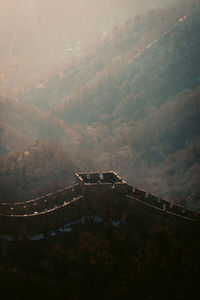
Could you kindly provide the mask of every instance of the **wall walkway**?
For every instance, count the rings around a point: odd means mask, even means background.
[[[192,210],[158,197],[152,194],[126,184],[118,184],[106,183],[102,184],[94,183],[81,185],[77,184],[74,185],[38,198],[23,202],[13,203],[0,203],[0,234],[24,235],[42,233],[50,231],[61,227],[68,223],[78,219],[84,216],[89,216],[93,213],[87,204],[87,192],[102,194],[108,192],[112,192],[119,193],[126,198],[139,204],[139,203],[148,208],[169,215],[189,221],[194,221],[200,214],[196,211]],[[97,215],[100,215],[101,204],[93,205],[97,207]]]

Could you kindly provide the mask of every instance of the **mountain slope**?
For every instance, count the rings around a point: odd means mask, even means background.
[[[87,54],[72,61],[72,62],[64,71],[62,68],[60,73],[55,74],[43,83],[43,88],[38,88],[32,90],[20,100],[29,103],[34,104],[44,109],[48,109],[50,105],[59,103],[70,95],[76,94],[78,89],[80,94],[83,90],[93,87],[94,88],[100,82],[110,79],[112,84],[112,77],[116,78],[115,73],[123,70],[124,66],[130,61],[130,59],[139,53],[154,41],[162,36],[164,32],[169,31],[185,14],[189,9],[187,5],[182,8],[174,9],[167,11],[151,11],[145,16],[141,15],[129,20],[123,29],[117,29],[111,37],[106,37],[104,41],[97,46],[91,49]]]
[[[56,65],[66,63],[73,57],[79,55],[99,40],[112,31],[114,26],[120,24],[133,15],[144,12],[152,8],[159,8],[164,7],[171,3],[175,3],[178,0],[166,0],[161,2],[157,0],[153,0],[149,1],[145,0],[140,1],[120,0],[104,0],[100,1],[82,0],[69,1],[59,0],[59,4],[56,0],[46,1],[48,0],[23,0],[19,1],[7,0],[0,0],[0,34],[1,38],[0,55],[0,84],[1,92],[5,95],[19,94],[19,92],[30,87],[30,82],[34,82],[38,83],[42,76],[46,76],[46,73],[54,69]]]
[[[133,54],[133,58],[126,61],[122,60],[116,64],[111,64],[111,67],[106,66],[104,72],[95,77],[86,85],[75,91],[59,106],[53,110],[58,117],[64,119],[67,123],[79,122],[85,124],[90,124],[99,120],[105,115],[109,114],[111,119],[122,117],[136,121],[150,111],[149,108],[154,102],[158,108],[167,98],[179,92],[188,88],[195,88],[199,82],[200,67],[199,54],[200,39],[199,38],[199,27],[200,27],[199,14],[200,10],[195,9],[188,16],[178,22],[158,39],[152,39],[153,33],[151,28],[152,24],[156,30],[161,19],[155,20],[152,16],[153,21],[144,25],[150,28],[151,40],[147,40],[145,49],[139,52],[138,56]],[[122,32],[114,41],[114,46],[118,49],[119,45],[118,41],[121,37]],[[125,41],[130,43],[131,35],[129,35]],[[144,31],[139,33],[145,39]],[[123,57],[127,51],[122,49]],[[135,45],[140,46],[140,39]],[[102,56],[105,53],[102,48]]]
[[[72,153],[69,150],[58,143],[42,140],[44,141],[39,141],[32,145],[26,146],[23,151],[11,154],[5,157],[0,159],[0,202],[15,202],[26,201],[32,198],[36,198],[40,195],[43,195],[63,187],[70,185],[74,182],[73,178],[75,173],[82,169],[88,168]]]
[[[74,144],[76,144],[80,137],[76,132],[76,130],[70,127],[62,121],[51,115],[47,112],[44,112],[37,108],[32,106],[28,105],[0,96],[0,118],[1,122],[0,124],[1,128],[0,145],[2,154],[5,153],[10,152],[21,149],[27,144],[34,142],[36,140],[44,139],[48,139],[54,141],[62,142],[66,147],[72,148]]]
[[[47,111],[48,117],[45,122],[44,130],[45,138],[49,133],[47,120],[55,120],[55,124],[61,124],[53,134],[58,141],[66,145],[82,157],[85,163],[92,158],[95,163],[94,169],[103,170],[114,169],[134,185],[142,187],[157,194],[180,201],[186,201],[187,205],[198,206],[198,194],[199,159],[196,154],[199,148],[199,83],[200,69],[199,52],[200,40],[199,36],[200,24],[199,16],[200,12],[200,1],[181,1],[179,5],[167,10],[149,12],[146,16],[140,16],[129,21],[122,29],[116,29],[112,36],[106,39],[85,56],[75,60],[65,69],[48,78],[39,88],[33,89],[19,100],[28,104],[32,104]]]

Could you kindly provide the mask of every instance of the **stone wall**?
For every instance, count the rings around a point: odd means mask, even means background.
[[[59,207],[39,213],[35,214],[23,215],[14,215],[10,216],[2,215],[0,217],[0,234],[8,234],[16,236],[30,235],[40,233],[44,233],[53,230],[57,229],[81,217],[83,210],[79,208],[82,208],[82,203],[83,199],[84,198],[80,197]]]
[[[126,184],[126,182],[116,173],[112,171],[108,172],[106,172],[100,173],[96,172],[88,173],[76,173],[75,175],[75,179],[77,183],[82,184],[87,184],[92,183],[90,184],[95,184],[102,183],[100,184],[109,183],[115,184],[118,183],[122,183]]]
[[[53,209],[53,208],[61,206],[70,201],[74,198],[78,197],[80,194],[80,188],[78,184],[77,184],[55,192],[35,199],[23,202],[13,203],[0,203],[0,215],[7,215],[11,216],[16,215],[30,215],[35,214]]]
[[[174,203],[158,197],[150,193],[148,193],[142,190],[137,188],[135,189],[133,188],[132,192],[128,194],[142,201],[148,205],[150,205],[153,207],[160,209],[169,214],[172,214],[181,216],[185,218],[191,219],[195,219],[198,215],[199,217],[199,213],[195,211],[184,207]]]
[[[102,183],[98,184],[94,183],[77,184],[39,198],[24,202],[9,204],[11,203],[0,203],[0,234],[23,235],[28,235],[46,232],[57,229],[67,224],[83,217],[98,215],[100,216],[104,214],[104,210],[101,200],[105,198],[105,195],[114,194],[123,196],[124,198],[129,197],[129,201],[133,201],[138,206],[145,207],[145,211],[149,211],[149,208],[162,216],[165,215],[177,216],[183,219],[194,220],[199,214],[193,210],[187,209],[177,204],[173,203],[137,188],[134,188],[123,181],[114,184],[112,183]]]

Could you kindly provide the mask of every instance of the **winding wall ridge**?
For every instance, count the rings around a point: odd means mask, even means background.
[[[196,211],[192,210],[171,202],[139,189],[125,183],[88,183],[86,184],[76,184],[38,198],[18,203],[0,203],[0,233],[5,234],[22,235],[46,232],[63,226],[69,222],[81,217],[91,215],[91,211],[88,207],[85,195],[87,192],[94,193],[99,193],[112,192],[119,193],[130,200],[140,203],[145,206],[160,212],[176,217],[194,221],[200,214]],[[101,210],[100,205],[98,205],[98,210]],[[104,213],[99,211],[98,213]]]
[[[71,186],[70,186],[52,193],[50,193],[44,196],[23,202],[9,203],[0,203],[0,216],[4,215],[9,216],[27,216],[44,213],[66,205],[71,202],[78,197],[79,197],[80,193],[80,189],[78,184],[75,185]]]
[[[199,216],[199,212],[196,211],[182,206],[164,199],[156,196],[150,193],[148,193],[142,190],[137,188],[133,188],[131,192],[131,189],[128,194],[129,196],[134,198],[136,200],[143,201],[143,203],[147,205],[151,205],[152,208],[155,208],[160,210],[168,214],[173,214],[173,215],[188,219],[193,220]]]

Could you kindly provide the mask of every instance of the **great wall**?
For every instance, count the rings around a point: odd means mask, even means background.
[[[146,210],[156,212],[162,216],[169,216],[180,220],[193,221],[200,216],[198,212],[184,207],[161,198],[129,185],[114,172],[107,172],[103,173],[89,173],[75,174],[76,183],[72,186],[67,187],[63,189],[35,199],[23,202],[11,203],[0,203],[0,234],[10,234],[14,236],[26,236],[32,234],[44,233],[61,227],[70,222],[72,222],[83,217],[98,216],[103,214],[101,203],[97,203],[94,196],[92,206],[87,203],[87,195],[102,195],[106,193],[116,193],[121,195],[128,201],[135,204],[136,206],[140,206],[142,210]]]

